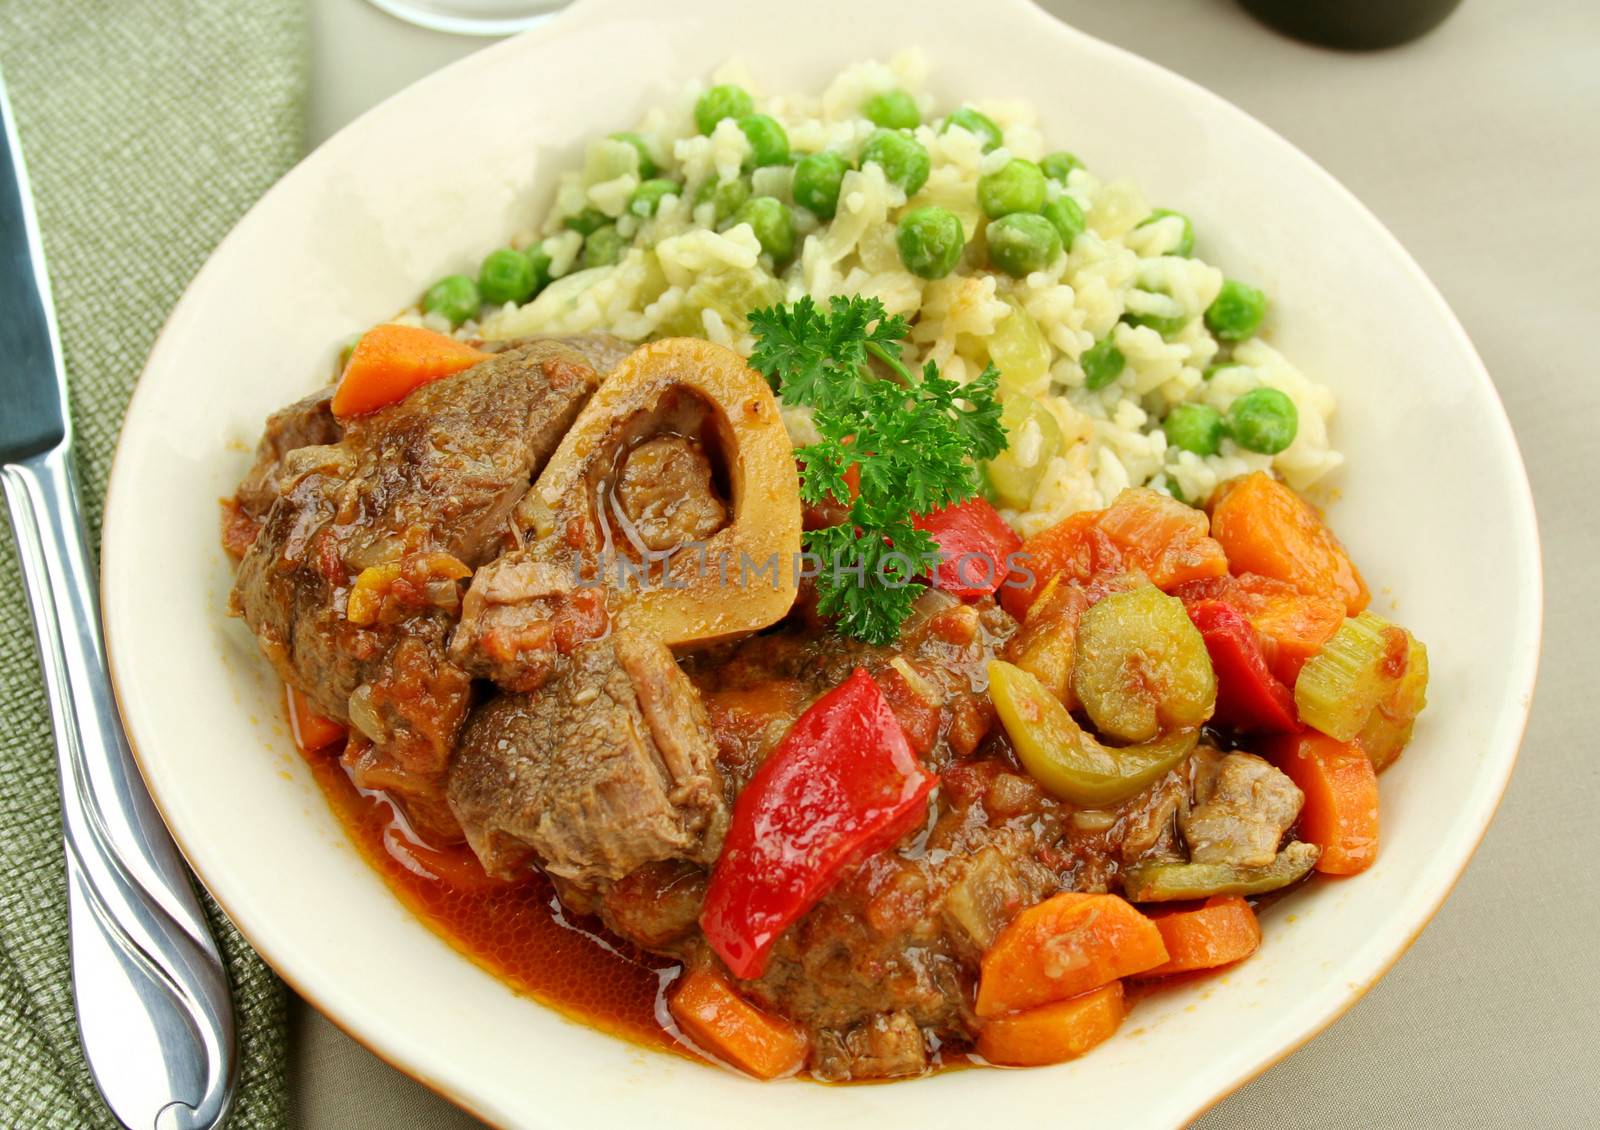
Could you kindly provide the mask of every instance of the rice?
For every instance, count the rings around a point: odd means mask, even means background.
[[[1137,185],[1078,167],[1047,192],[1069,195],[1084,212],[1087,228],[1048,268],[1017,279],[985,269],[985,220],[976,199],[978,177],[1017,156],[1037,161],[1047,150],[1032,106],[1016,101],[971,100],[1002,129],[1003,144],[986,155],[979,137],[960,128],[937,132],[945,111],[926,90],[927,60],[913,51],[848,67],[819,94],[763,92],[757,79],[736,63],[724,67],[712,81],[739,83],[754,96],[756,110],[780,121],[796,155],[831,148],[853,161],[874,127],[858,110],[871,94],[899,87],[913,94],[926,122],[913,132],[932,158],[929,179],[911,200],[874,164],[844,174],[836,217],[824,223],[794,204],[792,166],[761,168],[750,174],[752,192],[791,205],[798,237],[791,262],[775,266],[747,223],[716,229],[713,203],[696,201],[704,186],[739,176],[751,144],[730,118],[700,136],[692,109],[705,86],[693,83],[669,104],[650,110],[635,128],[662,175],[684,184],[647,218],[628,213],[628,201],[640,182],[638,152],[625,142],[604,138],[591,143],[582,167],[561,176],[545,222],[513,241],[520,248],[542,240],[555,281],[527,304],[490,310],[456,332],[488,339],[605,330],[634,341],[673,335],[701,336],[746,353],[754,347],[745,314],[768,303],[862,294],[912,321],[908,359],[933,359],[952,379],[968,382],[992,361],[1000,368],[1010,434],[1003,513],[1025,536],[1080,510],[1103,507],[1124,487],[1148,485],[1191,501],[1204,500],[1221,480],[1253,470],[1271,470],[1301,491],[1341,465],[1327,435],[1335,398],[1257,336],[1229,347],[1211,335],[1202,317],[1224,283],[1221,269],[1179,251],[1186,223],[1179,215],[1152,220],[1151,203]],[[1236,397],[1261,386],[1279,389],[1294,402],[1300,421],[1293,444],[1274,456],[1247,451],[1225,437],[1217,454],[1204,457],[1168,444],[1162,422],[1178,404],[1207,404],[1226,414]],[[940,204],[960,218],[968,243],[953,273],[926,281],[905,270],[895,244],[896,221],[910,206]],[[611,217],[629,246],[615,265],[581,268],[582,237],[564,227],[566,218],[586,208]],[[1089,390],[1080,358],[1107,336],[1127,360],[1122,374],[1104,388]],[[813,438],[806,410],[785,407],[784,417],[797,444]],[[1165,319],[1166,334],[1124,318]]]

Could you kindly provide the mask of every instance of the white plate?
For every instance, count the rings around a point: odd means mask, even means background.
[[[1442,902],[1484,831],[1511,770],[1534,682],[1541,603],[1537,534],[1526,478],[1505,416],[1478,357],[1439,294],[1376,219],[1312,161],[1253,119],[1182,78],[1065,27],[1021,0],[925,0],[914,8],[884,0],[820,0],[781,9],[740,0],[586,0],[530,34],[475,55],[399,94],[326,143],[265,196],[214,254],[169,320],[136,393],[118,451],[105,527],[104,594],[111,657],[126,718],[152,791],[190,862],[247,937],[294,987],[375,1052],[493,1123],[544,1127],[686,1127],[799,1127],[968,1126],[998,1110],[1033,1125],[1174,1127],[1314,1035],[1394,962]],[[231,571],[217,544],[217,499],[232,492],[266,413],[318,384],[345,338],[408,303],[434,277],[465,268],[539,214],[555,174],[579,158],[585,138],[631,125],[646,107],[741,52],[771,90],[816,89],[844,63],[915,44],[931,58],[934,90],[949,106],[971,96],[1027,96],[1040,107],[1048,138],[1193,217],[1208,259],[1265,286],[1275,303],[1275,343],[1341,397],[1335,437],[1350,459],[1331,518],[1375,588],[1377,611],[1393,611],[1431,647],[1431,702],[1408,754],[1382,778],[1384,845],[1377,865],[1354,880],[1320,881],[1267,911],[1262,951],[1234,972],[1140,1005],[1116,1037],[1080,1062],[1031,1072],[957,1071],[882,1087],[760,1084],[611,1038],[508,991],[408,914],[348,844],[283,731],[274,680],[243,629],[223,616]]]

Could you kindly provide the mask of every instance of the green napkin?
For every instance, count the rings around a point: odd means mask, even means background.
[[[21,132],[46,250],[63,344],[89,527],[96,540],[109,463],[130,391],[164,317],[212,248],[250,205],[300,154],[307,48],[302,0],[0,0],[0,62]],[[93,1087],[78,1045],[71,997],[67,947],[67,904],[51,735],[9,527],[0,526],[0,855],[0,1118],[7,1126],[65,1128],[114,1126]],[[280,1127],[288,1121],[284,988],[207,900],[229,968],[241,1037],[242,1087],[232,1127]]]

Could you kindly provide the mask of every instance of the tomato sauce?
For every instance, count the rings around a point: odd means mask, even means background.
[[[693,1054],[674,1040],[664,1002],[665,991],[681,970],[668,958],[649,954],[610,933],[596,920],[573,915],[560,904],[548,880],[536,873],[515,882],[495,879],[484,872],[466,845],[439,849],[421,842],[397,807],[384,793],[357,788],[345,774],[336,746],[306,755],[316,780],[336,817],[360,852],[407,908],[462,954],[519,992],[580,1021],[642,1044],[687,1055]]]

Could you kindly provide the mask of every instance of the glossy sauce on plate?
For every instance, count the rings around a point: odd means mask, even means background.
[[[681,970],[676,962],[644,952],[607,931],[597,921],[572,915],[562,907],[548,881],[537,873],[513,883],[486,876],[469,847],[461,845],[440,849],[422,843],[393,803],[381,792],[358,789],[347,776],[334,746],[305,755],[329,806],[363,857],[411,912],[468,958],[511,987],[579,1021],[656,1048],[691,1054],[675,1037],[676,1030],[664,1005],[665,991]]]

